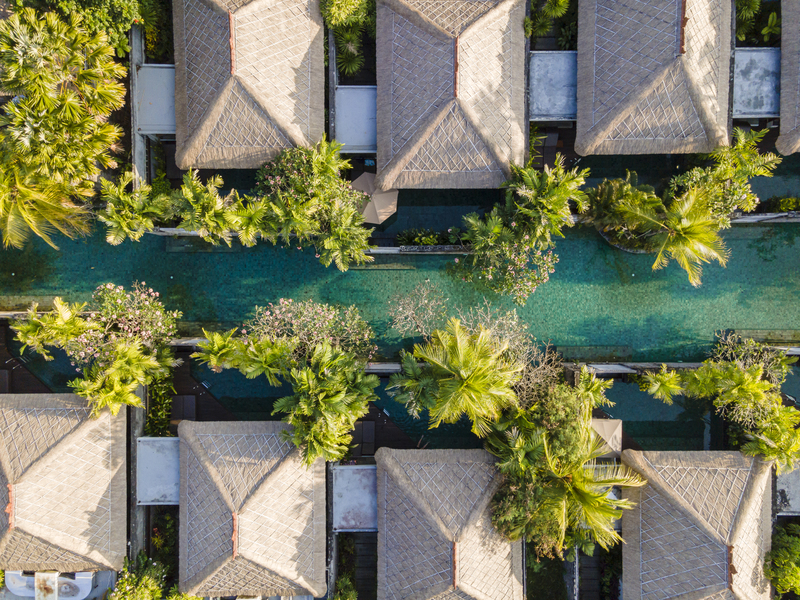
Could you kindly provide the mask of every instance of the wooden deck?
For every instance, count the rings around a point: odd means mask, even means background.
[[[25,358],[21,359],[14,356],[8,348],[6,341],[15,334],[10,328],[7,321],[0,321],[0,387],[0,393],[30,394],[48,393],[52,391],[32,373],[27,368],[24,362]],[[7,380],[7,390],[5,382]]]
[[[356,422],[356,428],[352,433],[355,446],[351,454],[355,458],[366,456],[372,456],[377,449],[383,447],[398,449],[413,449],[417,447],[416,443],[397,426],[386,414],[370,402],[368,415]],[[372,423],[366,426],[365,423]],[[370,433],[375,433],[371,437]]]
[[[355,584],[358,596],[358,600],[375,600],[377,597],[377,532],[360,532],[348,534],[355,540],[355,559],[356,567]]]

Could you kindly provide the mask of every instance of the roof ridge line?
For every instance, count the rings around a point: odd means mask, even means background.
[[[727,134],[719,129],[717,122],[703,98],[694,77],[694,74],[688,59],[684,59],[687,55],[685,54],[680,57],[681,61],[681,69],[684,75],[689,95],[693,106],[702,125],[709,143],[715,146],[728,143]]]
[[[457,102],[457,98],[449,97],[437,111],[436,104],[418,129],[417,134],[408,141],[392,158],[376,177],[376,187],[380,190],[384,191],[393,187],[394,182],[408,163],[429,138],[434,129],[445,119],[451,107]]]
[[[462,30],[459,34],[460,37],[472,33],[471,29],[480,29],[479,23],[487,19],[489,15],[496,16],[492,14],[501,9],[501,8],[509,12],[514,9],[514,5],[520,2],[520,0],[496,0],[495,5],[485,12],[464,28]]]
[[[193,165],[204,149],[213,130],[216,125],[230,95],[235,81],[234,76],[229,76],[219,90],[192,134],[185,142],[182,147],[179,145],[176,151],[176,163],[181,169]]]
[[[699,513],[681,497],[677,495],[675,490],[660,476],[642,451],[624,450],[622,456],[623,462],[643,476],[651,486],[671,504],[684,513],[689,520],[712,539],[722,545],[727,546],[727,541],[705,521]]]
[[[198,434],[191,427],[183,427],[180,432],[180,438],[182,442],[186,444],[189,450],[193,453],[203,469],[207,474],[214,485],[221,499],[231,513],[237,512],[231,494],[227,489],[221,476],[199,438]]]
[[[457,106],[462,112],[466,120],[473,129],[476,135],[487,148],[497,164],[504,173],[507,178],[511,178],[511,168],[510,170],[511,157],[504,154],[488,130],[482,123],[480,119],[468,102],[457,97]],[[513,2],[518,0],[509,0]]]
[[[729,545],[734,546],[737,544],[745,526],[744,517],[754,503],[758,500],[759,488],[763,483],[763,481],[771,472],[774,461],[765,461],[760,457],[755,457],[752,464],[746,485],[740,500],[734,519],[729,536]]]
[[[382,458],[382,466],[387,473],[392,477],[401,489],[403,494],[410,499],[415,506],[427,519],[430,524],[436,527],[444,540],[448,542],[452,542],[456,541],[456,532],[451,532],[444,523],[433,508],[407,474],[397,459],[396,454],[393,452],[384,454]],[[451,561],[451,569],[454,568]]]
[[[242,77],[238,74],[231,77],[241,86],[251,99],[264,113],[271,125],[291,144],[298,146],[305,146],[311,143],[304,135],[300,138],[293,132],[286,128],[279,118],[276,117],[271,110],[259,101],[257,91]]]
[[[615,106],[599,121],[584,132],[578,131],[578,138],[583,138],[575,144],[577,153],[583,155],[591,155],[605,140],[611,131],[629,116],[640,102],[660,84],[664,81],[680,56],[676,56],[665,62],[649,76],[643,79],[637,87]]]
[[[290,451],[277,460],[274,466],[266,473],[262,477],[244,500],[241,509],[237,512],[241,514],[247,509],[249,504],[258,496],[262,488],[266,484],[268,479],[275,477],[280,472],[292,469],[292,466],[284,466],[289,464],[289,457],[299,456],[300,452],[298,448],[293,446]],[[305,466],[300,463],[300,467]],[[310,469],[314,465],[307,467]]]

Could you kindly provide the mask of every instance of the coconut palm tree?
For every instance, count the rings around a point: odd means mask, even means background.
[[[504,408],[517,405],[517,398],[511,386],[519,379],[523,365],[508,358],[506,343],[495,339],[491,332],[481,327],[473,334],[463,327],[458,319],[451,319],[445,331],[434,331],[429,342],[415,345],[413,354],[414,358],[427,364],[424,373],[436,382],[424,385],[430,392],[424,408],[428,408],[430,428],[438,427],[442,423],[456,423],[464,414],[471,420],[473,433],[484,437],[489,431],[489,424],[498,420]],[[395,378],[393,388],[409,391],[419,389],[419,373],[405,371],[402,378]]]
[[[643,375],[643,380],[647,388],[647,392],[655,398],[671,405],[673,402],[673,396],[684,394],[684,389],[680,374],[676,371],[667,369],[666,365],[662,363],[660,371],[656,372],[648,372]]]
[[[717,222],[708,212],[704,205],[700,189],[692,188],[683,196],[674,200],[661,214],[651,206],[642,206],[629,202],[623,202],[619,208],[633,226],[649,236],[649,244],[657,254],[653,266],[654,270],[664,268],[672,258],[688,273],[690,283],[696,287],[701,284],[702,264],[717,261],[722,267],[726,264],[729,253],[720,236]]]
[[[292,425],[293,429],[284,435],[300,449],[305,463],[309,465],[322,456],[326,461],[339,460],[345,456],[352,441],[350,433],[354,428],[355,421],[367,413],[369,401],[377,398],[373,390],[380,383],[376,375],[367,375],[352,355],[333,348],[326,341],[315,348],[308,366],[292,369],[289,378],[293,387],[293,395],[279,399],[274,406],[273,414],[287,413],[283,420]]]

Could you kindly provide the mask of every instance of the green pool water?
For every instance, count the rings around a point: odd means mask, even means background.
[[[518,311],[533,335],[572,356],[600,359],[613,355],[634,361],[700,360],[711,346],[716,329],[795,330],[800,322],[800,277],[796,265],[797,225],[737,226],[723,234],[732,254],[728,267],[707,266],[702,287],[693,289],[676,265],[654,273],[650,268],[653,257],[627,254],[609,247],[591,228],[578,227],[568,230],[556,249],[561,258],[554,275]],[[98,284],[109,281],[124,285],[140,280],[160,291],[168,308],[183,310],[187,331],[196,332],[199,327],[231,328],[251,316],[254,307],[285,297],[356,305],[375,328],[383,358],[393,358],[402,346],[410,344],[389,328],[391,299],[427,279],[440,285],[453,308],[483,303],[483,292],[448,275],[445,268],[453,256],[377,256],[374,264],[344,273],[321,267],[312,252],[262,246],[210,253],[203,243],[177,252],[173,240],[148,235],[140,242],[110,247],[99,233],[90,238],[74,242],[60,240],[60,253],[35,240],[24,251],[0,250],[0,310],[25,308],[32,300],[47,305],[56,294],[70,301],[87,301]],[[670,448],[677,444],[691,450],[702,440],[702,424],[651,404],[617,384],[613,394],[619,405],[610,415],[629,421],[628,431],[644,446]],[[273,399],[284,394],[234,374],[196,374],[212,383],[212,390],[239,418],[268,418]],[[463,423],[429,434],[430,447],[467,447],[476,443]],[[411,420],[383,391],[379,404],[415,441],[427,431],[424,423]],[[43,378],[60,388],[70,376],[68,361],[43,364]],[[455,197],[449,210],[450,224],[442,212],[439,222],[442,227],[459,224],[458,213],[476,209],[480,203],[470,198],[462,206]],[[513,308],[511,301],[489,297],[496,305]],[[430,210],[441,211],[432,202]]]

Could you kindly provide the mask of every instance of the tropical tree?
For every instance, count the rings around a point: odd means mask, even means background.
[[[752,189],[749,181],[755,177],[771,177],[775,168],[781,163],[782,159],[772,152],[760,153],[757,145],[765,138],[767,130],[754,130],[746,131],[739,128],[734,128],[732,145],[722,145],[715,149],[708,157],[714,164],[707,167],[697,167],[671,179],[666,195],[667,199],[683,196],[689,189],[701,190],[702,203],[707,211],[717,223],[719,228],[730,228],[730,217],[737,209],[747,212],[754,210],[760,200]]]
[[[236,191],[232,190],[227,196],[223,197],[218,193],[223,184],[222,178],[218,175],[213,176],[204,184],[200,181],[197,171],[190,169],[183,177],[183,185],[178,189],[173,191],[171,198],[175,213],[181,217],[179,228],[189,231],[197,232],[200,237],[215,245],[223,242],[230,246],[233,235],[239,224],[237,212],[241,210],[241,202]]]
[[[538,433],[539,444],[529,454],[538,467],[507,475],[508,480],[493,498],[492,521],[497,530],[509,539],[514,540],[524,536],[534,547],[539,556],[561,556],[566,546],[579,542],[594,542],[606,549],[622,540],[613,527],[615,520],[621,517],[622,510],[633,506],[629,501],[615,499],[609,493],[612,487],[634,487],[644,485],[643,479],[623,465],[598,464],[595,460],[608,451],[604,441],[590,430],[583,437],[579,452],[568,461],[557,456],[551,451],[546,434]]]
[[[168,220],[171,204],[169,198],[165,197],[151,198],[151,187],[140,181],[138,187],[133,188],[133,173],[129,171],[122,175],[116,184],[106,179],[101,180],[101,197],[106,203],[105,208],[97,214],[98,219],[108,226],[106,237],[107,242],[112,245],[118,245],[127,239],[138,241],[146,233],[155,229],[157,220]],[[128,186],[132,188],[129,192]]]
[[[649,245],[656,254],[653,270],[665,268],[671,259],[687,272],[691,284],[696,287],[701,284],[702,265],[715,261],[725,267],[729,253],[719,234],[717,223],[708,212],[703,202],[700,189],[692,188],[683,196],[672,201],[670,206],[658,212],[651,207],[644,207],[628,203],[622,204],[620,208],[633,228],[649,238]]]
[[[233,337],[237,332],[237,327],[223,333],[211,332],[203,329],[203,333],[206,339],[197,345],[201,349],[190,356],[196,359],[202,364],[206,364],[210,370],[216,373],[221,373],[224,369],[234,367],[237,361],[237,341]]]
[[[88,232],[88,214],[80,205],[80,199],[93,194],[93,181],[101,169],[116,166],[110,154],[121,134],[121,129],[107,122],[108,116],[124,104],[125,88],[119,81],[125,76],[125,68],[113,60],[114,51],[103,34],[87,35],[79,16],[73,15],[66,21],[51,13],[40,14],[26,7],[0,23],[0,88],[15,95],[17,99],[6,104],[0,117],[0,161],[3,173],[0,179],[0,225],[6,246],[22,247],[31,232],[54,246],[49,236],[56,231],[74,237]]]
[[[292,425],[293,429],[285,433],[285,437],[301,449],[304,462],[310,466],[319,456],[329,461],[342,459],[347,454],[352,440],[350,433],[354,428],[356,421],[367,413],[369,401],[377,398],[373,390],[379,383],[377,376],[365,374],[353,355],[333,348],[328,343],[324,342],[316,347],[308,365],[290,370],[289,380],[293,387],[293,395],[276,400],[272,414],[287,413],[283,420]]]
[[[425,394],[413,394],[420,389],[420,372],[410,369],[392,378],[390,389],[409,390],[412,400],[412,413],[422,407],[429,411],[431,428],[437,427],[442,423],[456,423],[464,414],[471,420],[473,433],[482,437],[488,433],[490,423],[498,419],[503,409],[516,404],[516,397],[512,387],[524,365],[507,357],[507,344],[495,338],[490,331],[481,327],[476,333],[471,333],[463,327],[459,319],[451,319],[444,331],[434,331],[429,342],[414,347],[413,357],[427,364],[424,370],[425,381],[434,380],[424,386],[429,391]],[[409,366],[407,358],[403,364]]]
[[[40,315],[36,302],[30,307],[25,318],[13,322],[11,326],[23,344],[23,352],[29,348],[43,356],[45,360],[54,360],[47,347],[63,349],[84,377],[68,383],[77,393],[87,399],[95,416],[107,407],[115,416],[123,405],[142,406],[140,398],[135,393],[138,387],[167,380],[172,369],[180,364],[169,347],[169,342],[176,335],[176,321],[180,316],[179,312],[167,312],[158,299],[158,293],[137,283],[129,293],[123,287],[107,283],[95,290],[91,304],[67,304],[59,298],[54,298],[54,310]]]
[[[562,156],[558,155],[553,167],[546,166],[542,172],[529,167],[512,166],[512,178],[502,185],[506,188],[505,203],[494,207],[492,211],[482,217],[474,213],[464,216],[465,232],[462,239],[471,246],[471,254],[462,261],[456,259],[455,272],[465,280],[481,284],[501,295],[510,295],[519,304],[523,304],[537,287],[548,280],[558,259],[552,252],[553,236],[562,236],[562,227],[573,225],[570,207],[574,204],[580,212],[586,208],[586,196],[580,189],[589,170],[565,169]]]
[[[789,523],[784,526],[776,526],[772,536],[771,550],[765,555],[764,573],[770,581],[778,594],[800,593],[800,526],[796,523]]]

